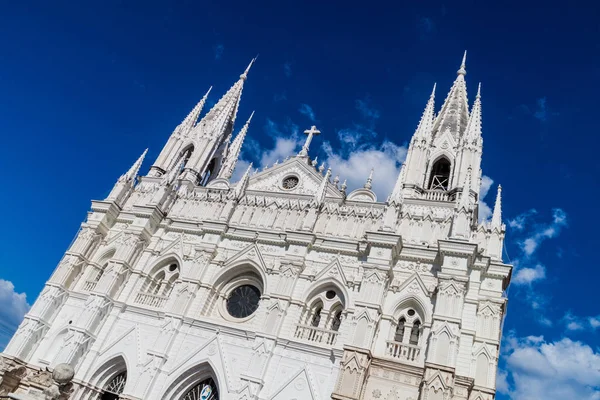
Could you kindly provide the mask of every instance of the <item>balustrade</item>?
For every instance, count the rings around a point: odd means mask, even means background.
[[[295,338],[302,339],[307,341],[319,343],[329,345],[334,345],[338,335],[338,331],[329,330],[316,327],[308,325],[302,325],[298,324],[296,329]]]
[[[83,289],[85,291],[93,291],[95,288],[98,282],[96,281],[89,280],[85,281]]]
[[[135,298],[134,303],[148,306],[156,308],[162,308],[167,301],[168,297],[143,292],[139,292]]]
[[[420,362],[421,349],[419,346],[402,343],[394,341],[387,341],[386,352],[386,356],[387,356],[404,361],[416,362]]]

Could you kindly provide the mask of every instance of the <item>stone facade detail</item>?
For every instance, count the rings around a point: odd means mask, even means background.
[[[451,400],[493,400],[496,371],[511,268],[500,257],[506,227],[502,224],[500,190],[491,221],[478,223],[482,145],[480,92],[470,110],[466,95],[464,59],[457,77],[440,111],[435,113],[433,93],[410,143],[407,158],[392,192],[383,202],[371,190],[372,174],[364,187],[349,193],[333,172],[310,158],[310,141],[320,132],[313,126],[300,153],[252,175],[250,167],[237,183],[230,180],[247,133],[251,134],[249,118],[237,135],[233,129],[248,69],[206,115],[202,116],[206,95],[175,130],[146,175],[139,176],[146,152],[117,181],[106,200],[93,201],[89,216],[0,358],[0,394],[45,392],[51,372],[60,362],[72,365],[76,376],[60,395],[78,399],[181,400],[198,385],[211,384],[219,399],[252,400]]]

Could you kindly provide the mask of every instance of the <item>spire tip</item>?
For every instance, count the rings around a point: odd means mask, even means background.
[[[460,67],[457,73],[459,75],[466,75],[466,61],[467,51],[465,50]]]

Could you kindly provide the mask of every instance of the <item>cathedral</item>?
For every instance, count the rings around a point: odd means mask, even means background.
[[[306,140],[299,152],[260,171],[247,167],[239,180],[232,179],[253,115],[248,115],[235,128],[241,97],[252,63],[209,111],[203,114],[208,92],[175,129],[148,170],[142,169],[145,151],[116,182],[105,200],[93,200],[87,218],[0,358],[0,394],[17,399],[144,400],[494,400],[500,341],[512,266],[501,261],[505,228],[501,218],[501,187],[497,192],[491,220],[479,222],[482,140],[480,87],[471,108],[467,100],[465,57],[452,86],[438,113],[434,103],[435,87],[426,104],[391,194],[379,200],[372,189],[372,174],[362,188],[351,190],[332,172],[337,166],[319,165],[311,156],[310,141],[321,132],[314,126],[305,131]],[[72,380],[53,395],[47,394],[52,372],[67,365],[75,372]]]

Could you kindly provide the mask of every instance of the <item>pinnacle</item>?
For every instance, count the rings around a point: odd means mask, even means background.
[[[466,61],[467,51],[465,50],[461,64],[459,69],[457,72],[458,75],[462,75],[462,76],[466,75]]]
[[[130,181],[134,179],[138,174],[145,157],[148,151],[148,148],[146,148],[139,158],[136,161],[130,168],[124,177],[125,180]]]
[[[478,87],[477,93],[476,95],[476,99],[480,99],[481,97],[481,82],[479,82]]]
[[[373,167],[370,172],[369,176],[364,186],[364,188],[368,189],[369,191],[372,187],[372,185],[374,169]]]
[[[498,185],[497,194],[493,212],[492,216],[491,225],[492,228],[497,228],[501,227],[502,222],[501,213],[501,197],[502,189],[501,185]]]

